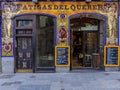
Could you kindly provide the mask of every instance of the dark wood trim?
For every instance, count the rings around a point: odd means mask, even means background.
[[[15,35],[15,37],[32,37],[34,35],[28,34],[26,35],[24,34],[20,35]]]
[[[16,38],[21,37],[32,37],[32,49],[33,53],[32,53],[33,55],[32,58],[33,56],[32,61],[32,72],[39,72],[40,69],[40,72],[45,70],[46,72],[48,69],[48,72],[51,68],[51,71],[55,71],[55,64],[53,69],[53,67],[37,68],[36,65],[36,35],[37,31],[36,33],[38,26],[39,26],[37,22],[38,22],[37,16],[42,15],[40,14],[29,14],[31,15],[27,14],[25,15],[17,16],[13,18],[14,26],[14,30],[13,28],[14,34],[13,33],[14,36],[14,40],[13,38],[14,42],[14,50],[15,64],[15,71],[17,71],[16,65],[17,67],[16,63],[17,59],[16,55],[16,51],[15,42]],[[23,26],[18,27],[17,25],[17,21],[20,20],[32,20],[32,26],[27,26],[21,27]],[[24,29],[32,30],[32,34],[17,34],[17,32],[15,31],[20,30],[26,30]],[[54,33],[53,31],[54,34],[53,39],[55,36],[55,26],[54,27]],[[44,28],[43,26],[43,29],[47,29],[51,27]],[[55,22],[56,24],[55,20],[54,21],[54,26],[55,24],[56,26]],[[54,20],[55,18],[53,17]],[[54,43],[55,45],[55,40]],[[54,61],[55,63],[55,58]]]
[[[32,26],[26,26],[22,27],[15,27],[15,29],[21,30],[24,29],[22,30],[27,29],[32,29],[34,27]]]
[[[34,15],[33,24],[33,36],[32,40],[33,40],[32,46],[34,46],[32,48],[34,53],[33,54],[33,66],[32,64],[33,68],[33,72],[35,73],[36,63],[36,47],[35,49],[36,45],[36,31],[37,27],[36,29],[37,25],[36,20],[36,15]]]
[[[13,19],[13,24],[14,22],[13,26],[14,24],[13,31],[13,45],[14,49],[13,47],[14,51],[14,56],[15,60],[14,58],[15,64],[14,62],[15,66],[15,73],[18,69],[17,68],[17,61],[16,63],[17,59],[17,51],[16,53],[17,47],[15,46],[16,44],[16,38],[21,37],[33,37],[33,34],[16,34],[16,30],[18,30],[23,29],[21,30],[29,29],[33,30],[33,26],[32,28],[33,24],[31,27],[17,27],[17,21],[20,20],[30,20],[34,21],[33,16],[34,15],[22,15],[24,16],[20,16]],[[33,61],[33,55],[31,59],[32,59],[32,63]],[[32,56],[33,54],[33,48],[32,50]],[[33,64],[32,66],[32,72],[33,70]],[[33,21],[33,23],[34,23],[34,22]],[[32,31],[32,33],[33,33],[33,32]],[[33,43],[33,40],[32,41]],[[33,47],[33,46],[32,45],[32,47]]]

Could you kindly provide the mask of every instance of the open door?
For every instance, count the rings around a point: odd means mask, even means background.
[[[98,53],[98,32],[96,31],[73,31],[72,34],[72,41],[71,39],[72,43],[71,45],[72,49],[72,67],[75,68],[93,68],[92,64],[96,62],[93,62],[93,55],[94,53]]]

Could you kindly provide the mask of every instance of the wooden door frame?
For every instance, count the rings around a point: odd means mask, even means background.
[[[57,34],[56,30],[57,26],[56,21],[57,23],[56,19],[57,20],[55,16],[53,15],[44,14],[38,13],[32,13],[34,14],[30,13],[25,14],[19,15],[13,17],[12,19],[13,25],[13,47],[14,61],[14,68],[15,66],[14,71],[15,73],[17,68],[16,67],[16,59],[17,61],[16,54],[16,48],[15,44],[16,38],[16,28],[17,30],[16,25],[16,20],[20,20],[18,19],[24,20],[22,19],[26,20],[31,19],[33,20],[33,24],[31,28],[32,30],[32,47],[33,53],[32,68],[32,72],[37,72],[36,69],[36,58],[35,55],[36,57],[35,52],[36,47],[35,49],[36,45],[36,31],[37,27],[36,20],[37,15],[42,15],[49,16],[53,17],[54,21],[54,32],[53,30],[54,34],[54,37],[53,35],[54,39],[54,43],[53,43],[55,47],[56,43],[56,32]],[[55,56],[54,59],[54,73],[55,71],[55,67],[56,69],[55,64]],[[23,27],[19,28],[22,29],[22,28]]]
[[[16,71],[18,70],[16,66],[17,66],[17,61],[16,63],[17,60],[16,53],[17,55],[16,50],[16,38],[19,37],[29,37],[30,36],[32,38],[32,42],[34,41],[33,38],[34,37],[33,34],[35,30],[35,24],[34,26],[35,22],[35,15],[24,14],[24,15],[15,16],[12,20],[13,22],[13,49],[14,61],[14,65],[15,69],[14,67],[14,72],[18,72]],[[32,24],[34,24],[30,27],[17,27],[17,20],[32,20]],[[32,29],[32,34],[31,35],[17,35],[16,32],[17,29]],[[34,53],[31,55],[33,55],[32,58],[32,67],[31,72],[35,71],[34,70],[34,60],[33,62],[34,58]],[[32,44],[32,52],[34,50],[33,45],[33,42]],[[24,71],[23,70],[23,72],[24,72]],[[25,72],[26,72],[26,71],[25,70]],[[28,72],[29,72],[29,71],[28,70]]]

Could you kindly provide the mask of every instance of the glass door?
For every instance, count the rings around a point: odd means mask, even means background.
[[[37,23],[36,36],[36,71],[40,71],[44,70],[43,71],[47,70],[47,71],[51,70],[53,71],[55,67],[54,64],[54,18],[47,16],[38,15],[36,21],[37,19],[36,25]]]
[[[84,67],[92,67],[92,58],[93,60],[92,56],[94,53],[98,53],[98,35],[97,31],[91,31],[93,32],[87,31],[85,31],[84,34],[84,57],[83,64],[84,62]],[[93,61],[93,63],[94,63],[94,62]]]

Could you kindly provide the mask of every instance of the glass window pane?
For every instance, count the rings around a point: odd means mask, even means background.
[[[53,23],[53,18],[51,19],[51,17],[46,16],[42,17],[44,16],[38,16],[37,19],[39,21],[35,22],[39,24],[38,25],[36,36],[36,57],[37,61],[36,59],[37,68],[42,67],[54,67],[54,24],[52,23],[51,27],[49,24],[46,23],[51,23],[50,19],[51,20],[52,20]]]
[[[32,26],[32,20],[19,20],[18,19],[17,24],[18,27],[25,26]]]

